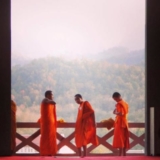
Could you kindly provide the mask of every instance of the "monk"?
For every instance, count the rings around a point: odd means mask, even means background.
[[[77,104],[79,104],[77,119],[75,129],[75,142],[78,149],[78,153],[80,157],[85,157],[86,155],[86,148],[87,144],[92,143],[94,145],[98,145],[98,139],[96,135],[96,129],[95,116],[94,111],[92,107],[88,101],[83,101],[82,96],[80,94],[76,94],[75,96],[75,100]],[[82,156],[82,152],[81,148],[83,148],[83,154]]]
[[[11,151],[13,155],[15,150],[16,144],[16,105],[14,101],[12,99],[11,102]]]
[[[55,156],[55,155],[57,151],[56,134],[57,123],[56,112],[56,104],[53,99],[53,96],[52,91],[49,90],[45,92],[45,98],[42,100],[41,105],[41,118],[39,120],[41,132],[40,145],[40,155],[45,156]]]
[[[120,93],[116,92],[112,95],[113,99],[117,102],[115,110],[113,111],[114,112],[112,113],[116,115],[115,124],[114,135],[113,142],[113,146],[114,148],[118,148],[119,150],[119,156],[126,156],[126,149],[130,148],[129,147],[129,136],[128,123],[127,118],[129,106],[128,105],[121,97]]]

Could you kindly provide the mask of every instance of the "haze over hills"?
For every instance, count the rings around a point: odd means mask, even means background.
[[[145,53],[144,49],[138,50],[130,51],[126,48],[122,47],[113,47],[115,48],[111,48],[105,51],[98,53],[100,54],[94,54],[92,57],[90,54],[90,58],[88,55],[88,58],[96,60],[104,60],[110,63],[117,64],[135,65],[145,64],[144,63],[145,57]]]
[[[72,56],[67,56],[69,55],[67,54],[59,54],[59,55],[55,57],[63,58],[67,60],[82,59],[96,60],[102,61],[106,61],[109,63],[118,64],[135,65],[144,65],[145,61],[144,63],[145,57],[145,53],[144,49],[139,50],[129,51],[127,48],[123,47],[115,47],[96,54],[85,54],[87,55],[79,54],[69,54],[70,55]],[[16,53],[12,55],[12,66],[17,65],[23,65],[28,63],[34,59],[35,59],[34,54],[33,57],[26,56],[21,54],[16,54]],[[50,57],[52,56],[47,56]]]
[[[11,62],[12,67],[16,65],[24,65],[28,63],[32,60],[33,60],[33,58],[27,57],[28,56],[22,54],[14,53],[13,55],[12,53]]]

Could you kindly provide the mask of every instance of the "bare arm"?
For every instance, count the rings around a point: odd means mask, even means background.
[[[124,114],[120,112],[115,111],[114,114],[119,116],[123,116]]]
[[[115,108],[113,112],[113,114],[120,116],[123,116],[124,114],[125,113],[119,112],[118,112],[116,108]]]
[[[55,105],[56,103],[52,100],[45,98],[43,101],[44,103],[51,104]]]

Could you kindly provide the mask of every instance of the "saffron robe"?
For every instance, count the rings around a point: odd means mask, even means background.
[[[11,102],[11,151],[14,152],[16,145],[16,105],[14,101],[12,99]]]
[[[46,98],[42,101],[41,106],[41,117],[39,121],[40,125],[41,134],[40,143],[40,155],[44,156],[55,155],[57,151],[56,134],[57,123],[56,110],[56,106],[52,104],[46,103],[47,99]]]
[[[128,105],[125,101],[122,100],[120,101],[116,104],[116,111],[122,113],[122,116],[118,115],[116,116],[115,123],[114,135],[113,142],[113,147],[116,148],[127,148],[128,150],[129,146],[129,136],[128,123],[127,118],[129,106]]]
[[[77,148],[79,148],[83,146],[85,146],[90,143],[92,143],[94,145],[98,145],[98,139],[96,135],[96,133],[95,118],[94,111],[91,106],[89,102],[85,101],[87,102],[84,102],[79,106],[77,118],[75,129],[75,141]]]

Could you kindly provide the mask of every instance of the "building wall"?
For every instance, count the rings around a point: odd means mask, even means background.
[[[150,120],[150,107],[154,107],[158,113],[155,114],[154,120],[154,124],[156,129],[160,128],[160,123],[156,123],[156,122],[160,122],[160,109],[156,109],[156,108],[160,108],[160,1],[158,0],[147,0],[147,8],[146,21],[147,19],[146,28],[146,154],[150,156],[150,130],[152,129],[152,125],[151,128],[149,124]],[[157,131],[155,131],[155,138],[156,136],[155,142],[159,141],[160,142],[160,138]],[[156,144],[155,148],[160,148],[160,143],[154,143]]]
[[[11,97],[11,71],[10,67],[11,53],[11,43],[10,24],[10,0],[0,0],[0,155],[10,155],[11,153],[10,149],[11,143],[10,137],[11,131],[11,106],[10,104],[11,100],[10,95]]]

